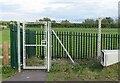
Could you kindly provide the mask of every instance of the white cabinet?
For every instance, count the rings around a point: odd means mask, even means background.
[[[101,64],[104,66],[108,66],[119,62],[120,60],[119,61],[120,57],[119,54],[120,50],[102,50],[102,51],[101,55],[102,53],[101,58]]]

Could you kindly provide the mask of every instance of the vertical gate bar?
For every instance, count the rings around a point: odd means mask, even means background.
[[[26,60],[27,59],[32,56],[30,55],[32,54],[30,50],[31,47],[27,47],[28,49],[28,55],[25,56],[27,56]],[[28,40],[28,44],[32,43],[31,42],[30,37],[30,33],[31,35],[29,28],[28,31],[28,38],[27,36]]]
[[[42,47],[42,58],[45,58],[44,51],[44,47]],[[44,40],[44,36],[45,34],[42,30],[42,40]]]
[[[48,51],[47,49],[48,53],[47,51],[48,55],[47,53],[48,58],[47,56],[48,60],[48,64],[47,62],[48,66],[47,68],[49,69],[47,70],[49,73],[51,61],[49,60],[51,59],[50,56],[50,46],[51,48],[50,43],[51,45],[50,40],[50,32],[51,24],[52,23],[48,22],[48,25],[47,30],[48,28],[47,32],[48,36],[47,34],[48,38],[47,41],[48,39]]]
[[[25,53],[25,23],[23,23],[23,68],[25,68],[26,64],[25,58],[26,60]]]
[[[38,42],[39,45],[40,45],[40,39],[41,41],[40,36],[41,36],[40,31],[37,31],[37,36],[38,40],[37,38]],[[37,54],[40,58],[41,57],[41,53],[40,55],[41,51],[40,53],[41,49],[41,47],[42,46],[38,46],[38,48],[37,52],[38,50]]]
[[[41,44],[42,36],[42,31],[40,31],[39,35],[40,33],[39,40],[39,44]],[[39,52],[41,58],[42,56],[42,47],[40,45],[40,54]]]
[[[45,35],[43,36],[45,41],[46,41],[46,45],[47,45],[44,49],[44,46],[43,49],[44,53],[43,51],[44,54],[43,54],[45,61],[45,67],[47,67],[47,71],[49,72],[49,66],[48,68],[49,64],[48,62],[49,60],[49,51],[48,53],[49,49],[48,50],[49,46],[48,48],[49,44],[48,46],[49,40],[47,39],[49,39],[48,35],[49,31],[48,33],[49,22],[46,22],[45,25],[45,29],[44,27],[45,31],[43,34]]]
[[[20,57],[21,59],[20,54],[20,24],[21,23],[17,22],[17,34],[18,38],[17,36],[18,40],[18,71],[21,72],[21,64],[20,61],[21,63]]]
[[[53,33],[51,33],[52,35],[52,58],[53,60],[54,51],[53,47],[54,49],[53,39],[54,35],[53,37]]]
[[[37,31],[35,31],[36,33],[35,32],[36,38],[36,45],[38,44],[38,38]],[[38,47],[36,46],[36,56],[37,58],[37,53]]]

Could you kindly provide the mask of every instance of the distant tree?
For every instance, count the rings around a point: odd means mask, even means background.
[[[43,21],[43,19],[39,19],[39,21]]]
[[[56,23],[56,21],[54,20],[50,21],[53,23]]]
[[[93,19],[90,19],[88,18],[86,19],[81,23],[86,24],[93,24],[97,22]]]
[[[39,19],[39,21],[51,21],[51,19],[47,17],[46,17],[42,19]]]
[[[46,17],[47,18],[43,18],[43,21],[51,21],[51,19]]]
[[[63,20],[62,19],[61,24],[68,24],[71,23],[67,20]]]
[[[103,24],[105,28],[111,28],[113,26],[111,26],[114,22],[114,20],[110,17],[106,17],[102,19],[102,24]]]
[[[61,22],[61,26],[64,27],[69,27],[71,23],[67,20],[62,20]]]
[[[118,23],[118,19],[115,19],[114,22],[116,25]]]
[[[82,23],[83,25],[82,26],[86,28],[92,28],[97,26],[95,25],[97,21],[96,20],[87,18],[88,19],[85,19]]]
[[[102,23],[108,23],[106,24],[114,23],[114,21],[111,17],[107,17],[102,19]]]

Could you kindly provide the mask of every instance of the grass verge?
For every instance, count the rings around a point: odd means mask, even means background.
[[[75,81],[82,81],[80,80],[85,81],[83,80],[88,81],[117,81],[118,79],[118,64],[112,65],[108,67],[103,68],[100,63],[94,60],[84,60],[74,61],[78,63],[76,65],[70,64],[70,61],[66,60],[57,60],[56,62],[52,63],[51,70],[48,76],[48,81],[72,81],[70,80]]]
[[[18,71],[17,70],[12,68],[9,66],[3,66],[2,69],[2,80],[5,80],[10,77],[14,75],[16,75],[14,74]]]

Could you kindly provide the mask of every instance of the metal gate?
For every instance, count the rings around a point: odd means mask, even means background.
[[[18,22],[17,24],[13,24],[9,27],[11,27],[10,35],[11,33],[11,40],[12,38],[16,38],[17,39],[13,39],[11,43],[11,54],[14,54],[12,55],[11,56],[11,64],[12,62],[11,66],[14,68],[18,68],[19,72],[21,71],[21,68],[26,69],[45,69],[49,72],[51,64],[51,55],[52,51],[51,46],[51,41],[53,41],[49,39],[51,39],[51,33],[53,33],[53,34],[59,42],[61,46],[68,56],[72,62],[73,64],[74,62],[70,55],[55,32],[54,30],[51,30],[51,22],[48,22],[42,21],[40,22],[26,22],[22,23]],[[39,24],[44,27],[37,26],[37,29],[42,30],[43,34],[42,38],[39,39],[38,35],[39,35],[36,30],[36,28],[30,28],[30,26],[32,27],[36,25],[40,25]],[[39,50],[40,48],[38,47],[41,47],[42,51],[44,53],[41,57],[41,54]],[[14,34],[11,32],[15,32],[15,34]],[[29,28],[31,29],[28,29]],[[16,37],[13,37],[14,36]],[[36,62],[37,61],[39,62]]]

